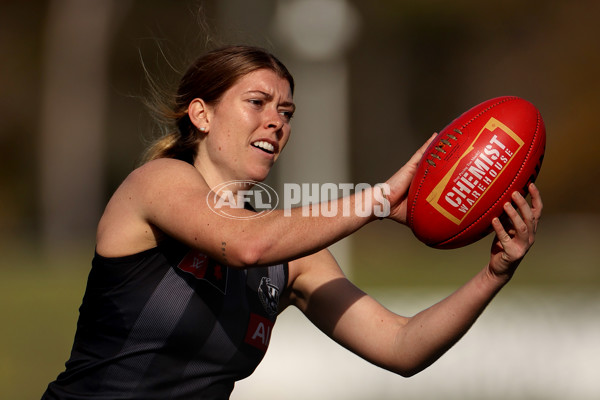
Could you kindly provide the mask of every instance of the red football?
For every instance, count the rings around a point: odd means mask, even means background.
[[[470,109],[445,127],[428,147],[420,162],[410,187],[408,197],[407,223],[417,238],[429,246],[442,249],[462,247],[481,239],[492,231],[491,220],[503,214],[503,204],[510,201],[512,192],[519,191],[525,196],[528,184],[536,179],[544,157],[546,137],[544,124],[538,109],[527,101],[517,97],[507,96],[488,100]]]

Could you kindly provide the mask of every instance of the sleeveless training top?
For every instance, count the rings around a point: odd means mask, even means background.
[[[222,266],[206,256],[171,240],[156,248],[125,257],[107,258],[95,254],[81,308],[73,348],[65,369],[48,388],[42,399],[78,400],[83,399],[142,399],[146,400],[189,399],[228,399],[236,381],[244,378],[252,373],[265,354],[277,314],[279,295],[287,284],[288,272],[287,265],[242,270]]]

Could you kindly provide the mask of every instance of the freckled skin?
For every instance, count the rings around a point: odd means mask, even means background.
[[[190,103],[189,111],[192,121],[197,128],[205,127],[208,135],[199,143],[197,160],[202,160],[196,167],[210,186],[215,186],[222,182],[234,180],[246,180],[263,181],[288,141],[291,130],[290,120],[294,110],[293,98],[289,82],[272,71],[262,69],[247,74],[225,93],[217,105],[209,105],[197,99]],[[264,140],[275,147],[271,153],[256,148],[253,143]]]

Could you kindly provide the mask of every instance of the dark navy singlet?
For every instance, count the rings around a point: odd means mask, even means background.
[[[288,277],[287,265],[241,270],[222,266],[197,251],[192,250],[172,241],[155,248],[130,256],[111,258],[95,255],[82,304],[72,351],[65,370],[48,387],[43,399],[79,400],[84,399],[118,400],[123,399],[163,400],[174,399],[228,399],[236,381],[249,376],[264,356],[277,315],[279,295],[286,285]]]

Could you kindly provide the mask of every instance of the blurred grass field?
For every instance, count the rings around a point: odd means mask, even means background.
[[[438,250],[432,249],[416,241],[408,229],[398,229],[397,225],[390,221],[381,221],[379,226],[371,224],[353,235],[354,261],[353,279],[361,286],[369,287],[426,286],[455,286],[463,283],[488,262],[490,245],[492,241],[491,235],[474,244],[463,248],[450,250]],[[519,286],[531,286],[550,289],[554,287],[582,289],[587,288],[600,288],[600,262],[595,251],[600,245],[600,217],[593,215],[571,215],[560,217],[544,217],[537,235],[536,242],[520,267],[508,288]]]
[[[33,250],[14,243],[4,243],[2,251],[3,259],[0,269],[0,313],[2,320],[0,327],[0,399],[15,400],[40,398],[46,386],[64,367],[72,342],[79,306],[84,290],[92,254],[86,251],[61,260],[46,261]],[[466,248],[448,251],[430,249],[416,241],[409,232],[388,221],[382,221],[370,225],[355,234],[351,242],[354,260],[351,277],[354,282],[368,291],[385,290],[388,294],[391,289],[401,292],[403,288],[459,287],[487,262],[490,237]],[[550,293],[558,289],[562,292],[600,289],[600,269],[595,252],[600,242],[599,217],[549,218],[543,222],[536,244],[511,283],[503,292],[502,296],[510,296],[511,288],[529,288]]]

